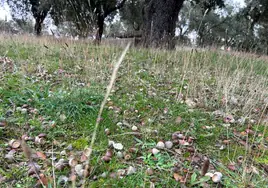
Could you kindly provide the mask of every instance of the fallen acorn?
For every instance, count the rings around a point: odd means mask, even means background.
[[[125,161],[126,160],[130,160],[131,159],[131,155],[127,154],[124,156]]]
[[[104,131],[107,136],[111,134],[110,130],[107,128],[106,127],[105,131]]]
[[[152,150],[152,154],[155,155],[159,153],[160,151],[158,149],[154,148]]]
[[[73,166],[77,165],[77,161],[73,158],[69,159],[69,162],[68,163],[70,167],[75,167]]]
[[[137,131],[138,129],[138,127],[136,126],[132,126],[131,130],[132,128],[132,131]]]
[[[239,156],[237,159],[238,163],[242,163],[244,158],[243,156]]]
[[[106,152],[105,156],[112,158],[113,154],[112,150],[108,149]]]
[[[151,168],[147,168],[146,170],[146,174],[149,176],[153,175],[154,174],[154,170]]]
[[[212,181],[215,183],[219,183],[221,181],[222,177],[222,173],[220,172],[215,172],[212,177]]]
[[[136,173],[137,169],[134,167],[133,166],[129,166],[127,169],[127,175],[131,175]]]
[[[28,136],[24,134],[24,135],[21,136],[21,139],[26,141],[29,137]]]
[[[20,147],[21,144],[20,141],[13,139],[11,140],[10,140],[8,144],[9,144],[9,145],[12,149],[16,149]]]
[[[171,149],[173,146],[173,142],[171,141],[167,141],[165,142],[165,146],[167,149]]]
[[[44,138],[41,137],[41,138],[37,136],[36,135],[34,142],[37,144],[44,144],[45,141]]]
[[[165,147],[165,146],[164,142],[160,141],[159,141],[156,146],[157,149],[164,149]]]
[[[107,156],[103,156],[101,159],[105,162],[107,162],[107,163],[111,161],[111,157]]]

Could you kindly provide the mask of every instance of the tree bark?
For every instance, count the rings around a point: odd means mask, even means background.
[[[95,38],[95,44],[100,44],[101,42],[102,37],[104,29],[104,21],[105,19],[103,15],[99,15],[101,16],[98,16],[97,21],[97,25],[98,27]]]
[[[122,1],[118,3],[119,4],[111,8],[103,10],[103,13],[102,10],[103,7],[98,7],[97,10],[97,27],[98,27],[95,39],[95,44],[100,44],[102,37],[104,29],[104,24],[105,18],[111,14],[113,12],[123,7],[126,1],[127,0],[122,0]]]
[[[41,36],[42,32],[42,23],[43,23],[42,19],[38,18],[35,19],[35,24],[34,28],[36,36]]]
[[[161,48],[174,49],[175,47],[175,42],[174,38],[175,34],[176,23],[178,19],[178,15],[183,5],[184,0],[146,0],[145,5],[143,9],[143,18],[144,20],[142,41],[144,46],[147,47]]]

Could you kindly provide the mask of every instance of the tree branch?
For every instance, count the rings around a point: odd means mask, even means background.
[[[127,0],[122,0],[119,4],[114,7],[111,8],[104,12],[104,16],[103,14],[104,18],[105,18],[114,11],[122,8],[124,5],[126,1]]]

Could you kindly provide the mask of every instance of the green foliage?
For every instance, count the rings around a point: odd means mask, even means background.
[[[121,20],[127,28],[128,32],[141,30],[143,21],[142,15],[142,11],[144,4],[144,0],[130,0],[128,1],[127,1],[123,8],[119,11]]]

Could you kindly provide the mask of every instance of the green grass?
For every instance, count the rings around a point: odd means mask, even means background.
[[[251,119],[257,120],[262,119],[268,114],[264,101],[268,95],[267,91],[268,67],[265,58],[256,59],[247,56],[224,54],[220,52],[201,52],[179,51],[175,52],[140,49],[131,49],[126,56],[122,65],[119,70],[115,86],[103,114],[92,156],[89,176],[85,184],[90,187],[149,187],[153,184],[157,187],[179,187],[181,183],[174,180],[172,168],[179,166],[178,174],[182,177],[187,177],[186,186],[202,186],[200,171],[202,167],[203,155],[209,157],[214,169],[223,173],[222,185],[226,187],[243,187],[253,185],[264,188],[267,184],[267,174],[260,165],[267,165],[267,151],[262,149],[253,150],[247,149],[239,141],[249,141],[249,147],[253,144],[261,147],[266,144],[268,135],[263,122],[251,123]],[[4,71],[4,65],[0,63],[0,120],[8,121],[8,126],[0,130],[0,148],[4,151],[0,155],[1,159],[0,178],[5,177],[4,186],[21,187],[32,187],[37,180],[26,174],[27,168],[19,163],[27,160],[23,156],[21,150],[17,151],[15,161],[9,163],[4,157],[7,152],[7,142],[12,139],[18,139],[24,134],[34,137],[41,133],[47,133],[47,138],[42,146],[32,142],[28,143],[30,147],[38,151],[51,152],[53,143],[56,161],[61,158],[67,160],[69,156],[73,156],[79,161],[83,150],[89,146],[97,116],[112,70],[112,66],[121,53],[122,49],[110,46],[94,46],[84,41],[76,42],[67,40],[59,41],[44,38],[34,39],[26,37],[18,38],[1,38],[5,41],[0,44],[0,57],[4,55],[13,60],[14,72]],[[177,131],[194,139],[192,146],[176,146],[181,152],[180,154],[168,151],[163,151],[155,156],[149,151],[161,140],[171,140],[172,134]],[[105,163],[101,159],[108,147],[108,140],[122,143],[124,147],[123,155],[131,155],[129,160],[119,158],[115,155],[109,163]],[[242,125],[235,123],[226,128],[223,117],[216,117],[212,112],[219,109],[225,113],[232,114],[237,119],[241,117],[247,117],[246,123]],[[137,167],[137,173],[121,178],[115,178],[109,176],[119,170],[126,169],[131,165]],[[47,176],[52,176],[52,165],[38,159],[38,163],[42,168],[42,172]],[[237,164],[237,169],[234,173],[226,167],[232,162],[237,162],[239,156],[246,157],[245,163],[241,165]],[[69,177],[71,170],[70,166],[62,170],[55,170],[56,180],[62,175]],[[222,102],[222,97],[234,97],[239,99],[239,105]],[[258,169],[258,174],[254,173],[243,174],[244,167],[252,165]],[[197,101],[197,107],[190,109],[185,102],[186,98]],[[134,125],[138,127],[140,136],[133,135],[131,129]],[[251,135],[243,135],[247,128],[254,131],[257,136]],[[149,176],[146,172],[147,167],[154,169],[154,173]],[[211,187],[221,186],[206,180]],[[192,158],[199,155],[200,161],[196,163]],[[104,131],[108,128],[111,134],[107,136]],[[74,147],[71,151],[66,149],[70,144]],[[223,140],[230,140],[230,144],[223,144]],[[128,148],[136,148],[136,152],[132,153]],[[176,123],[177,117],[181,117],[181,123]],[[65,155],[59,154],[64,150],[68,153]],[[107,177],[100,177],[104,173],[108,173]],[[118,122],[124,123],[118,127]],[[256,107],[261,111],[255,112]],[[78,177],[76,183],[82,179]],[[235,132],[242,133],[237,136]],[[52,157],[48,155],[48,161]]]

